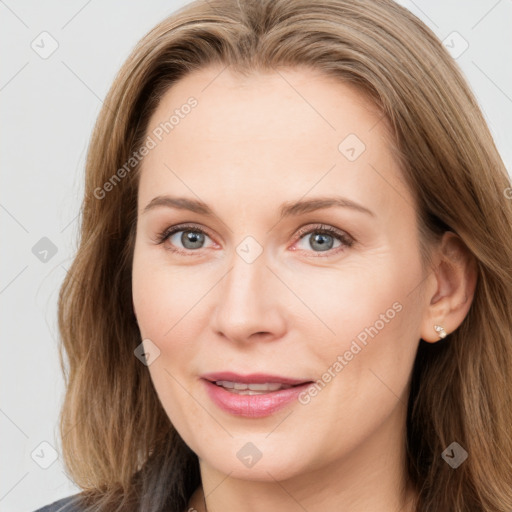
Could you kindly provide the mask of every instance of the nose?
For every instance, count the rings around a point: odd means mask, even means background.
[[[216,334],[235,342],[249,342],[257,340],[264,340],[269,341],[281,338],[284,334],[286,329],[286,318],[283,293],[284,286],[270,269],[263,252],[255,261],[249,263],[235,253],[230,269],[218,285],[216,293],[216,305],[212,317],[212,327]]]

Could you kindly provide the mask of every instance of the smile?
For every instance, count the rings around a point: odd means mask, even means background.
[[[254,419],[269,416],[285,408],[298,399],[299,395],[313,383],[310,381],[295,385],[279,383],[242,383],[231,381],[210,381],[206,379],[201,379],[205,386],[207,394],[212,403],[222,411],[235,416]]]
[[[233,393],[244,395],[249,395],[262,394],[292,387],[293,386],[279,383],[243,383],[227,381],[216,381],[215,384]]]

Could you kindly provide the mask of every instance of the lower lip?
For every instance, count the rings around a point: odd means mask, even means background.
[[[285,389],[253,395],[244,395],[233,393],[216,384],[205,379],[204,380],[208,394],[214,403],[223,410],[234,415],[250,418],[255,418],[264,417],[272,414],[283,408],[293,400],[298,399],[298,395],[312,384],[311,382]]]

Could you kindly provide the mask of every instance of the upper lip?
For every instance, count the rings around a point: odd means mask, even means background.
[[[219,381],[226,381],[249,384],[252,383],[280,383],[293,386],[313,381],[306,379],[297,379],[271,374],[265,374],[257,373],[244,375],[226,371],[227,372],[221,372],[209,373],[201,375],[201,378],[214,382]]]

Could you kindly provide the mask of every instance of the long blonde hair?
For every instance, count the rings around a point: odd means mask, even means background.
[[[422,253],[428,254],[428,243],[447,229],[458,234],[477,262],[478,280],[473,303],[461,326],[441,342],[431,345],[421,340],[413,370],[407,418],[407,471],[419,494],[418,512],[511,511],[512,503],[512,201],[504,195],[511,182],[478,105],[457,65],[430,29],[407,10],[389,0],[197,0],[161,22],[142,39],[122,67],[105,100],[91,139],[86,166],[85,196],[82,204],[79,249],[60,291],[58,318],[62,342],[61,363],[66,379],[66,393],[60,423],[63,454],[68,473],[83,490],[83,503],[99,511],[183,511],[200,480],[198,460],[174,429],[160,403],[146,367],[133,355],[141,340],[132,305],[131,270],[137,212],[138,164],[102,196],[98,192],[143,144],[150,117],[163,93],[185,74],[215,63],[242,74],[288,67],[308,67],[356,86],[373,101],[392,126],[393,144],[406,181],[417,200]],[[468,460],[454,470],[441,458],[442,451],[455,440],[469,453]]]

